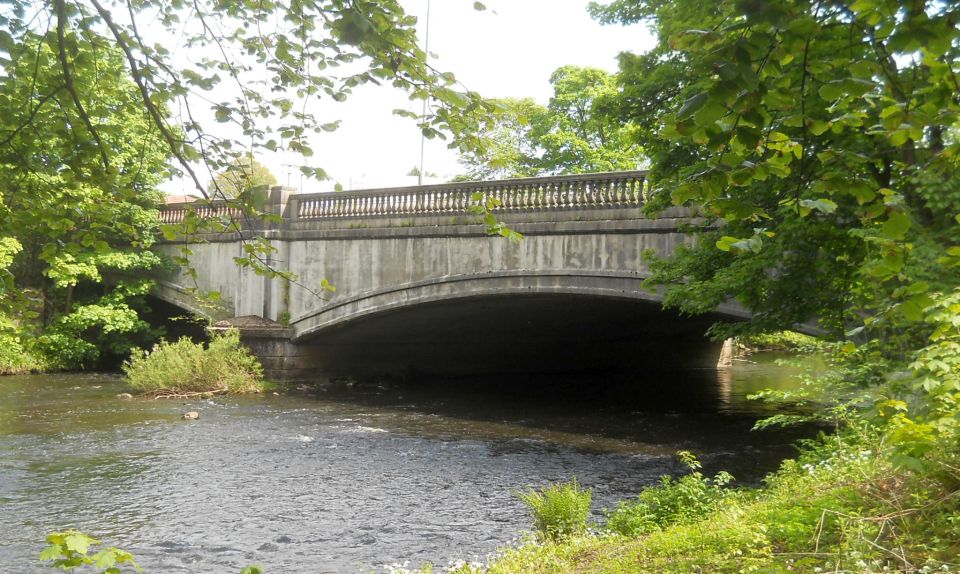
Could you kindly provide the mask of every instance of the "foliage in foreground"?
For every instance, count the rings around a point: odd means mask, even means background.
[[[587,518],[592,497],[591,489],[582,489],[575,477],[569,482],[551,484],[540,490],[530,488],[526,491],[517,493],[518,498],[524,503],[533,519],[536,532],[543,540],[561,540],[574,535],[582,534],[587,528]]]
[[[960,469],[956,452],[939,456],[940,472],[918,473],[893,465],[877,429],[863,428],[810,444],[800,459],[787,461],[759,490],[729,491],[717,498],[706,478],[699,481],[708,486],[699,497],[677,496],[679,480],[650,488],[640,500],[672,500],[678,503],[658,525],[649,520],[640,534],[625,535],[611,531],[562,539],[538,539],[502,552],[485,569],[466,565],[455,571],[461,574],[534,572],[547,573],[613,573],[766,572],[960,572],[957,556],[960,549]]]
[[[240,344],[239,333],[234,329],[213,337],[206,348],[185,338],[173,343],[162,341],[149,352],[136,353],[123,365],[123,370],[132,386],[142,392],[164,395],[210,392],[246,393],[260,391],[263,374],[262,368],[256,358]]]
[[[47,536],[48,546],[40,553],[40,561],[50,561],[53,567],[63,570],[72,570],[85,567],[89,567],[99,574],[121,574],[132,569],[138,572],[143,572],[131,553],[114,547],[106,547],[92,554],[90,552],[93,546],[101,545],[101,541],[75,530],[70,530],[59,532],[53,532]],[[262,569],[258,566],[247,566],[241,570],[240,574],[262,574]],[[131,568],[124,570],[125,565]]]
[[[707,478],[700,472],[701,464],[691,453],[682,450],[679,455],[684,465],[690,470],[688,474],[676,479],[670,476],[663,476],[658,486],[645,489],[633,500],[620,502],[616,509],[609,513],[607,519],[607,528],[613,532],[628,536],[637,536],[658,530],[669,525],[701,519],[718,509],[727,498],[728,491],[723,488],[734,479],[730,474],[722,471],[712,478]]]
[[[138,572],[143,572],[131,553],[114,547],[103,548],[90,555],[91,548],[102,543],[98,540],[78,531],[70,530],[60,532],[53,532],[47,536],[48,546],[41,552],[39,557],[41,561],[51,561],[51,566],[64,570],[71,570],[90,565],[97,572],[103,574],[121,574],[124,570],[124,565]]]

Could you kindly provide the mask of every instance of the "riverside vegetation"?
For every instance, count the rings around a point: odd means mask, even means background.
[[[261,392],[263,382],[263,372],[258,360],[240,342],[239,331],[231,329],[213,336],[206,347],[185,337],[173,343],[161,341],[150,351],[134,351],[129,360],[124,363],[123,370],[130,385],[139,391],[157,397],[182,397],[203,394]]]

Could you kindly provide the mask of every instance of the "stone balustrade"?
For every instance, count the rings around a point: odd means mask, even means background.
[[[268,211],[282,216],[286,220],[313,220],[324,219],[469,214],[478,203],[492,204],[494,213],[630,208],[640,207],[644,203],[646,171],[613,172],[475,182],[462,182],[434,185],[327,193],[299,194],[270,194]],[[161,221],[166,224],[180,223],[190,210],[204,218],[227,219],[241,217],[242,210],[229,202],[214,201],[169,205],[161,208]]]

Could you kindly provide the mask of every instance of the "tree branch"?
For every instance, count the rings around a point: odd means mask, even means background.
[[[71,96],[78,113],[97,145],[105,168],[109,171],[110,165],[108,152],[82,103],[76,90],[66,51],[65,33],[67,20],[65,0],[55,0],[55,8],[57,16],[57,34],[59,58],[64,77],[65,88]]]
[[[131,76],[140,91],[141,98],[151,117],[168,146],[171,152],[177,159],[180,164],[190,176],[196,188],[205,199],[209,198],[197,175],[182,152],[172,132],[166,124],[162,115],[150,96],[150,92],[145,82],[139,66],[128,43],[108,11],[96,0],[91,0],[91,3],[110,30],[118,45],[124,53],[131,71]],[[56,0],[60,2],[64,0]]]

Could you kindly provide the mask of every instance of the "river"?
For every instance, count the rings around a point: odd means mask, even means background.
[[[681,448],[697,453],[709,471],[727,469],[743,482],[754,482],[791,452],[796,434],[749,430],[767,408],[744,397],[764,386],[787,384],[781,367],[746,364],[724,372],[696,371],[619,381],[597,375],[534,380],[340,384],[295,389],[281,394],[196,400],[120,400],[116,395],[129,390],[113,375],[43,375],[0,378],[0,571],[20,574],[51,571],[37,562],[46,532],[73,527],[133,553],[148,573],[236,573],[246,564],[263,564],[267,573],[382,572],[392,564],[445,566],[453,560],[477,561],[521,536],[531,525],[515,491],[575,477],[593,490],[595,515],[668,473],[680,472],[673,453]],[[181,420],[182,412],[199,410],[199,420]]]

